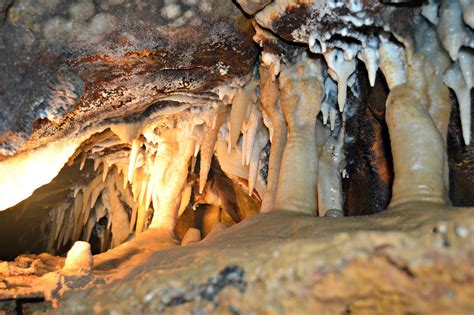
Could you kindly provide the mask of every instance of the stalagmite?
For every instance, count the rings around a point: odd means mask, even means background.
[[[346,60],[342,51],[338,49],[333,49],[328,52],[324,54],[325,59],[329,69],[329,73],[334,80],[338,82],[338,100],[339,110],[342,112],[344,108],[345,100],[346,102],[347,85],[347,81],[350,75],[355,71],[356,63],[355,59],[351,60]]]
[[[185,185],[188,174],[188,168],[190,160],[194,152],[194,142],[186,136],[186,131],[179,129],[177,131],[168,133],[163,132],[160,137],[158,148],[163,147],[168,148],[166,153],[169,157],[169,162],[166,166],[162,177],[157,179],[156,190],[159,195],[159,208],[154,210],[153,218],[149,228],[158,228],[167,231],[173,236],[175,227],[183,189]]]
[[[221,232],[227,229],[229,227],[225,224],[220,222],[216,222],[212,227],[212,228],[207,234],[204,239],[205,240],[207,240],[215,236]]]
[[[280,102],[288,127],[288,138],[283,154],[275,203],[275,209],[293,211],[315,215],[317,206],[317,173],[318,159],[315,133],[316,123],[316,117],[320,110],[321,102],[324,94],[322,71],[319,60],[311,58],[303,53],[293,66],[284,70],[280,75],[281,97]]]
[[[273,130],[271,141],[270,155],[268,165],[267,188],[262,200],[261,212],[268,212],[273,209],[279,178],[279,174],[283,152],[286,143],[287,131],[287,126],[280,105],[280,93],[277,80],[271,80],[271,74],[266,68],[262,67],[259,69],[260,79],[260,100],[264,110],[270,117]]]
[[[422,201],[443,204],[448,204],[449,200],[445,183],[445,169],[444,140],[427,110],[426,78],[424,74],[424,61],[420,56],[413,56],[408,75],[408,82],[392,88],[386,103],[386,117],[390,135],[395,175],[390,206],[391,208],[404,203]]]
[[[90,249],[90,244],[86,242],[79,241],[74,243],[73,247],[68,251],[64,267],[63,266],[63,271],[69,273],[79,274],[90,273],[93,267],[93,258]]]
[[[343,200],[342,189],[341,166],[344,161],[343,145],[344,133],[344,129],[340,129],[338,134],[329,136],[329,137],[322,147],[319,160],[318,181],[318,208],[319,216],[343,216]]]

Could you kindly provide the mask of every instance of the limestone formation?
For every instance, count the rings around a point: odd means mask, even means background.
[[[0,311],[50,312],[53,307],[60,313],[168,313],[219,314],[466,313],[473,308],[473,260],[474,152],[472,140],[472,101],[474,46],[473,5],[467,0],[387,1],[372,0],[328,1],[270,0],[56,1],[0,0],[0,280]]]
[[[79,241],[75,242],[71,249],[68,252],[65,262],[65,264],[62,270],[67,273],[75,273],[79,274],[86,273],[91,273],[93,266],[93,258],[90,249],[90,244],[83,242]]]

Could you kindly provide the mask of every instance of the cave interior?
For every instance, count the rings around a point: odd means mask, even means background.
[[[474,38],[474,3],[470,0],[159,0],[79,0],[0,0],[0,314],[90,313],[139,314],[467,314],[474,311],[474,147],[472,143]]]

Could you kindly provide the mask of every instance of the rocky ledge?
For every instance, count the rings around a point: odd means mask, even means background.
[[[294,314],[313,313],[324,314],[437,313],[466,314],[474,308],[474,225],[473,208],[444,208],[422,204],[413,204],[370,216],[338,218],[316,218],[294,213],[278,212],[257,215],[219,233],[212,234],[201,242],[181,247],[161,235],[159,230],[151,230],[111,251],[95,256],[93,276],[67,287],[67,281],[57,281],[49,287],[43,285],[44,293],[36,292],[32,297],[48,299],[59,305],[56,313],[132,313],[139,314],[159,311],[168,314]],[[27,289],[18,282],[13,286],[5,283],[0,295],[4,298],[21,288],[24,298],[28,298]],[[38,291],[38,283],[46,283],[57,271],[41,276],[29,275],[32,291]],[[60,259],[54,261],[59,269],[65,261]]]

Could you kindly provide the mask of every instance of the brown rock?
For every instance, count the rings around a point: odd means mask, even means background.
[[[244,313],[275,314],[356,313],[389,314],[423,313],[466,314],[474,308],[474,251],[473,247],[474,225],[473,209],[441,209],[431,205],[413,204],[402,209],[385,211],[377,215],[347,218],[317,218],[285,212],[278,212],[255,216],[193,247],[178,247],[158,252],[141,261],[141,268],[133,269],[125,277],[107,285],[98,286],[86,296],[76,293],[68,294],[58,309],[59,313],[69,313],[80,305],[84,313],[99,309],[103,312],[134,312],[138,304],[143,313],[161,312],[169,314],[197,313],[218,314]]]

